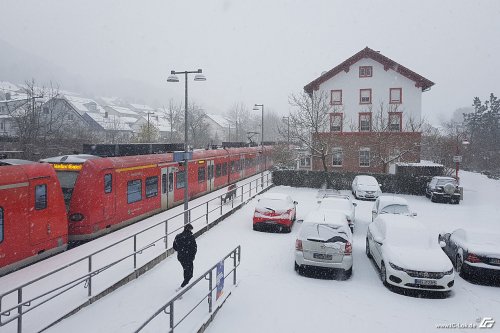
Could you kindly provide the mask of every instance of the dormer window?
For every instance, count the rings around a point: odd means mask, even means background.
[[[360,78],[367,77],[372,77],[372,75],[373,71],[372,66],[360,66],[359,69],[359,76]]]

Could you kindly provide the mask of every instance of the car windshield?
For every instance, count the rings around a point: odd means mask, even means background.
[[[454,179],[438,179],[437,183],[435,184],[438,186],[443,186],[449,183],[450,183],[454,185],[456,185],[456,180]]]
[[[409,209],[407,205],[393,204],[386,206],[385,207],[381,209],[380,213],[383,214],[387,213],[390,214],[408,214],[410,213]]]

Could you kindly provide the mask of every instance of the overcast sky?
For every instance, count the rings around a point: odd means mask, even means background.
[[[166,101],[171,97],[182,99],[184,85],[165,82],[170,70],[194,70],[201,67],[208,78],[206,82],[190,82],[189,98],[202,105],[207,112],[224,113],[233,103],[241,101],[250,107],[255,103],[263,103],[267,109],[286,114],[289,110],[288,95],[302,91],[304,85],[367,46],[437,83],[431,90],[423,94],[423,114],[436,124],[442,114],[448,116],[457,108],[471,105],[474,95],[484,99],[492,92],[500,95],[500,0],[397,1],[271,0],[197,0],[117,1],[95,0],[78,1],[68,0],[1,0],[0,38],[14,46],[42,57],[91,82],[121,79],[139,81],[164,91],[164,96],[158,96],[158,101]]]

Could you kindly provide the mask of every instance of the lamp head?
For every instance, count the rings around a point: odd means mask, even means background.
[[[206,77],[202,74],[197,74],[196,76],[195,74],[194,81],[206,81]],[[202,70],[198,70],[199,72]]]
[[[179,78],[174,74],[172,74],[167,78],[167,82],[179,82]]]

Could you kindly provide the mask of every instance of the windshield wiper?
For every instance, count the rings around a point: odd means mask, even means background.
[[[264,207],[264,208],[273,212],[273,213],[277,212],[273,209],[268,207]]]

